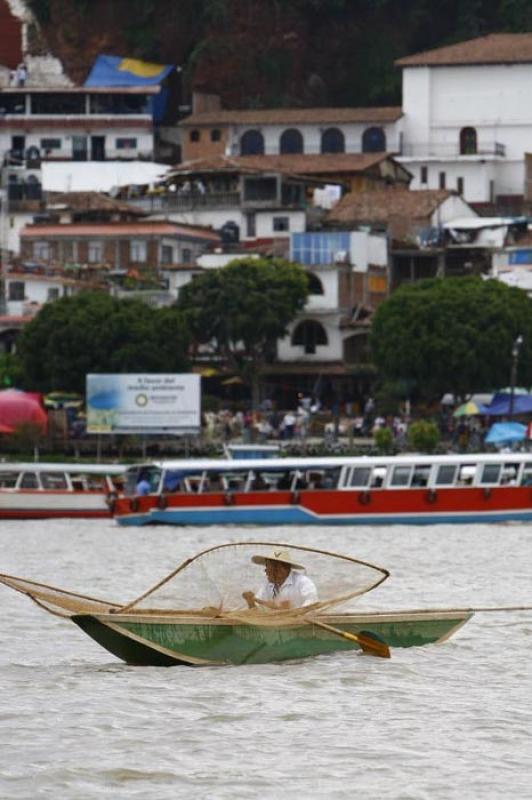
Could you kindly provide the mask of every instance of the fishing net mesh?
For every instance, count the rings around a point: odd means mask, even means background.
[[[358,597],[374,588],[389,576],[386,570],[356,559],[310,548],[266,542],[224,544],[207,550],[181,564],[171,573],[136,599],[124,604],[97,599],[11,576],[0,575],[0,582],[29,596],[37,603],[53,613],[68,617],[73,614],[114,612],[148,615],[198,615],[255,625],[294,625],[302,616],[314,614],[333,606],[345,612],[351,611]],[[308,576],[316,586],[318,601],[302,608],[274,609],[260,607],[248,608],[242,593],[249,591],[256,593],[266,581],[265,566],[252,562],[252,557],[268,557],[280,552],[300,569],[295,570]]]
[[[125,607],[124,611],[151,609],[176,609],[241,620],[254,624],[268,625],[291,624],[294,618],[332,606],[341,606],[347,611],[354,600],[380,583],[388,576],[387,571],[373,565],[351,558],[309,548],[266,542],[225,544],[208,550],[185,562],[161,582]],[[256,593],[266,581],[265,567],[252,561],[253,556],[267,557],[280,551],[299,567],[296,571],[308,576],[316,586],[318,602],[300,609],[267,609],[262,607],[248,608],[242,593],[249,591]]]

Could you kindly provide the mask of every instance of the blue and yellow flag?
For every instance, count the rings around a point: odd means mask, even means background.
[[[157,85],[169,74],[173,67],[172,65],[163,65],[130,58],[123,58],[118,56],[100,55],[96,59],[84,85],[88,87],[112,87],[121,86],[125,87]]]

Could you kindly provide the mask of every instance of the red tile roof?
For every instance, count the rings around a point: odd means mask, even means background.
[[[47,205],[48,209],[65,208],[72,211],[103,211],[114,212],[142,217],[147,216],[147,212],[123,201],[120,201],[98,192],[92,191],[77,191],[64,193],[49,192],[48,195]]]
[[[398,67],[419,66],[437,66],[479,64],[532,63],[532,33],[497,33],[434,49],[398,59],[395,63]]]
[[[195,226],[180,225],[164,222],[131,222],[133,223],[57,224],[27,225],[21,230],[21,238],[42,238],[58,236],[73,237],[110,237],[114,238],[118,236],[178,236],[203,239],[215,242],[219,241],[220,237],[215,231]]]
[[[203,172],[223,171],[228,172],[261,172],[268,171],[302,175],[309,174],[315,175],[320,174],[364,172],[371,167],[391,157],[388,153],[382,153],[342,154],[306,154],[239,156],[222,156],[188,161],[178,165],[172,170],[172,174],[199,174]]]
[[[285,108],[246,110],[223,110],[202,112],[190,115],[179,123],[184,126],[219,125],[250,125],[273,124],[285,126],[299,124],[311,124],[330,125],[346,123],[378,123],[393,122],[399,119],[403,114],[401,106],[392,107],[348,108],[307,108],[293,109]]]
[[[446,190],[418,190],[389,189],[380,191],[354,192],[345,195],[327,216],[328,221],[341,223],[360,222],[387,222],[393,217],[416,219],[427,219],[452,193]]]

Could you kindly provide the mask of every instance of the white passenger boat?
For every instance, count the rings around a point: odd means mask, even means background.
[[[114,499],[123,485],[120,478],[126,470],[126,466],[113,464],[99,465],[41,463],[13,463],[1,462],[0,467],[0,519],[38,519],[63,517],[80,518],[110,518]]]
[[[459,454],[436,456],[410,454],[400,456],[307,458],[276,458],[191,461],[167,461],[139,464],[128,468],[124,492],[114,503],[114,516],[121,525],[170,524],[180,525],[239,524],[417,524],[490,522],[532,519],[532,453],[497,454]],[[135,490],[140,478],[151,487],[147,494],[138,495]]]

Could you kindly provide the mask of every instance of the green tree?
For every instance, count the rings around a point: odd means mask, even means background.
[[[416,451],[429,454],[434,452],[440,441],[440,433],[436,424],[430,420],[419,420],[414,422],[409,426],[407,435],[410,446]]]
[[[532,385],[532,301],[523,290],[509,287],[499,281],[470,278],[433,279],[401,287],[379,308],[374,316],[370,341],[380,378],[387,381],[402,381],[411,387],[413,396],[429,400],[449,391],[460,397],[479,390],[495,389],[508,384],[510,374],[512,345],[518,334],[523,336],[517,375],[517,381],[523,385]]]
[[[99,292],[85,292],[72,297],[64,298],[45,305],[33,321],[29,323],[19,338],[17,348],[25,387],[42,391],[59,390],[85,392],[85,377],[87,373],[182,372],[187,370],[188,335],[181,315],[174,309],[153,309],[138,300],[120,300]]]
[[[274,357],[277,339],[286,336],[287,326],[304,306],[308,293],[307,278],[301,266],[279,259],[261,259],[248,258],[232,261],[224,268],[203,273],[182,288],[176,307],[182,311],[195,343],[211,346],[214,353],[224,359],[228,365],[252,390],[252,402],[254,409],[258,405],[260,372],[266,363]]]

